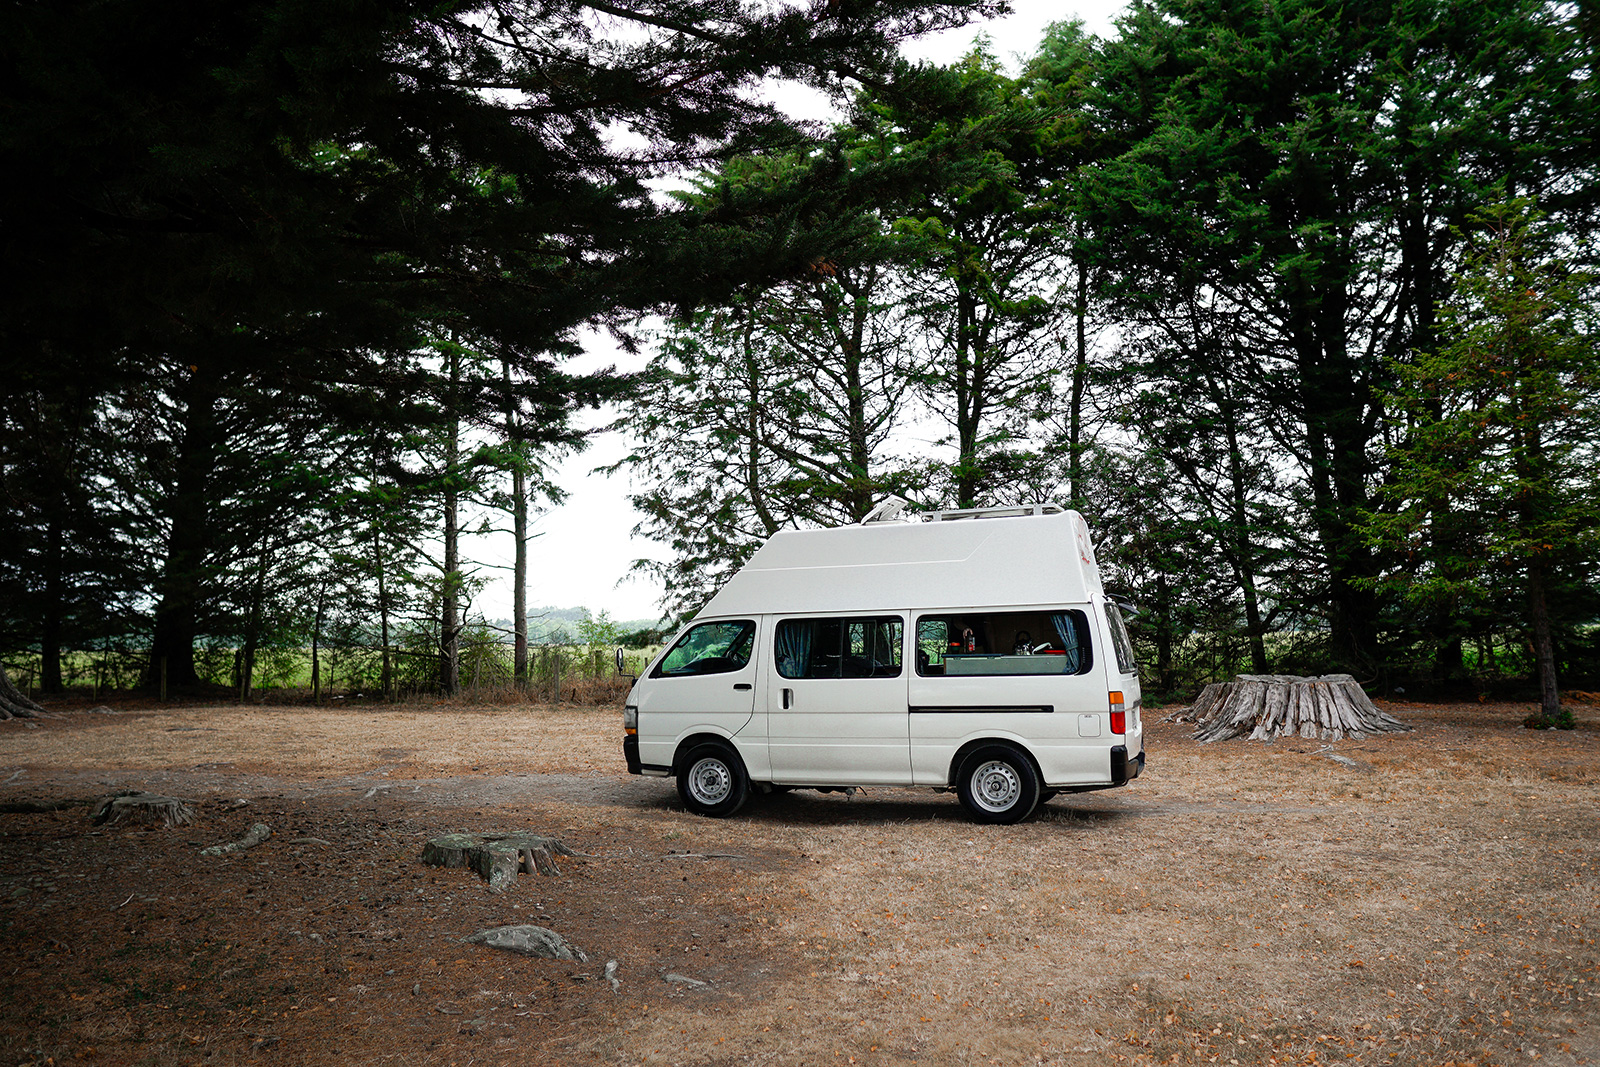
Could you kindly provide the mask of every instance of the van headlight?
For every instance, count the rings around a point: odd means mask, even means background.
[[[636,733],[638,722],[638,707],[635,705],[625,705],[623,712],[623,725],[625,732],[632,733]]]

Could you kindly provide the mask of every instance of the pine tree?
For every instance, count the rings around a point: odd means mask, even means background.
[[[1476,606],[1504,616],[1507,602],[1525,605],[1520,621],[1535,658],[1540,700],[1539,726],[1562,722],[1554,637],[1559,626],[1571,624],[1595,603],[1592,588],[1581,594],[1600,554],[1600,323],[1595,313],[1600,277],[1572,266],[1571,240],[1519,200],[1492,207],[1472,220],[1467,257],[1452,299],[1440,309],[1440,346],[1397,368],[1400,381],[1391,401],[1408,417],[1409,432],[1391,456],[1394,466],[1382,499],[1391,507],[1369,514],[1366,530],[1373,539],[1402,553],[1403,564],[1383,579],[1412,599],[1458,611]],[[1431,527],[1448,519],[1451,536],[1442,539]]]
[[[1459,246],[1450,231],[1497,181],[1546,192],[1576,219],[1593,203],[1592,154],[1585,156],[1595,103],[1568,11],[1533,0],[1505,0],[1470,6],[1397,4],[1376,0],[1335,7],[1303,0],[1265,6],[1237,0],[1201,0],[1134,7],[1105,47],[1088,107],[1098,131],[1118,148],[1089,170],[1091,226],[1117,307],[1159,337],[1181,339],[1169,351],[1187,361],[1209,352],[1209,370],[1242,386],[1274,436],[1271,449],[1296,467],[1323,583],[1306,605],[1324,604],[1335,659],[1366,672],[1386,654],[1378,639],[1391,607],[1367,580],[1383,566],[1358,526],[1380,476],[1375,460],[1386,415],[1382,398],[1393,358],[1429,348],[1435,310],[1450,294],[1449,265]],[[1232,329],[1228,344],[1207,347],[1187,311],[1199,300],[1216,308]]]

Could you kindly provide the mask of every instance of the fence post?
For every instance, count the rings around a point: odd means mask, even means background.
[[[167,702],[168,686],[168,657],[162,656],[159,662],[159,700],[163,703]]]

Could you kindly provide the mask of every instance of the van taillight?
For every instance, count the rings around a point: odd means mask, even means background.
[[[1115,734],[1126,734],[1126,717],[1123,692],[1119,691],[1109,691],[1109,698],[1111,732]]]

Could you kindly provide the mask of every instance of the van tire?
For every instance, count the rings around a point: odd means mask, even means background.
[[[743,806],[749,795],[749,780],[741,759],[731,747],[718,741],[697,744],[682,757],[676,785],[685,806],[695,814],[716,818],[730,817]]]
[[[1015,747],[1003,744],[985,745],[971,753],[963,763],[957,779],[957,789],[962,802],[977,822],[993,824],[1013,824],[1027,818],[1040,802],[1041,791],[1039,778],[1030,759]]]

